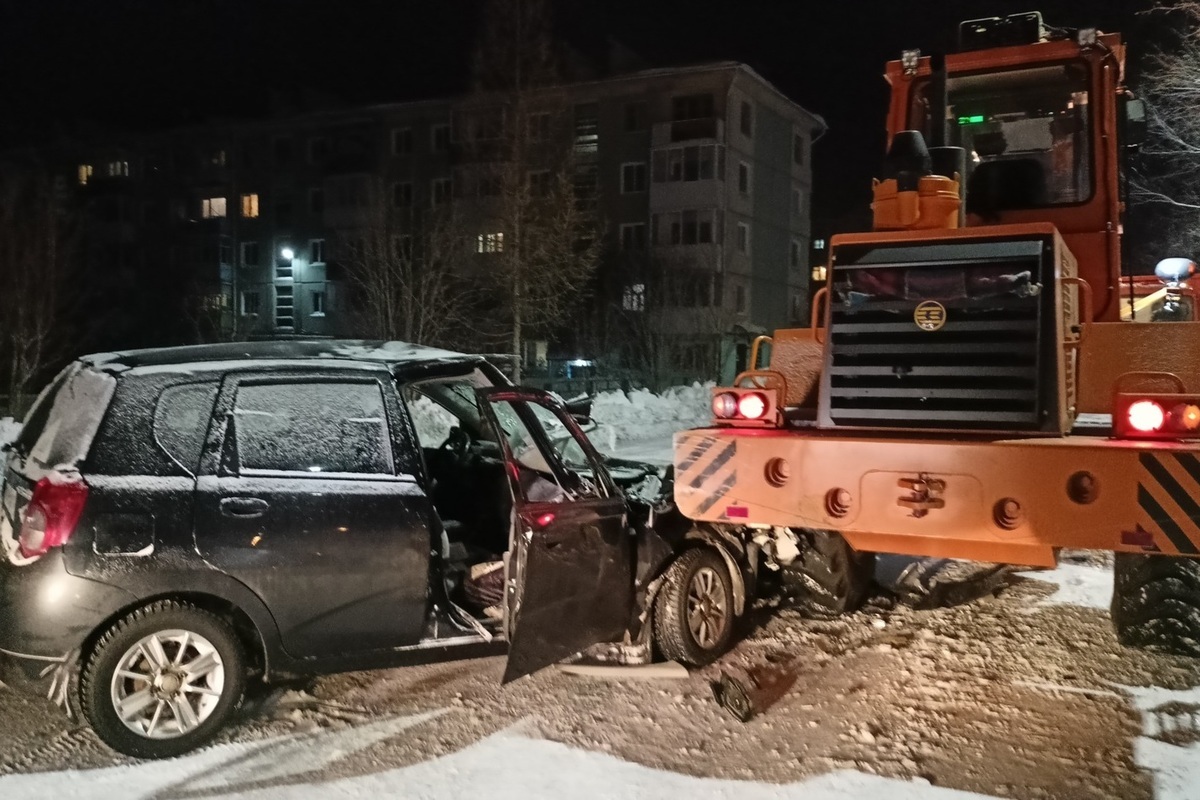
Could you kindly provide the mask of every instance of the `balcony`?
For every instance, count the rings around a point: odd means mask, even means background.
[[[709,117],[654,124],[652,132],[652,146],[659,146],[688,141],[724,141],[724,120],[714,117]]]

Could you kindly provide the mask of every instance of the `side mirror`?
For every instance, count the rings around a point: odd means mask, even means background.
[[[1121,108],[1121,132],[1124,146],[1134,150],[1144,143],[1147,137],[1147,127],[1146,106],[1143,100],[1127,96],[1122,97]]]

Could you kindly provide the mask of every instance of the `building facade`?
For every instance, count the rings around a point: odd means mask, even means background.
[[[356,334],[354,291],[337,263],[346,246],[384,215],[392,248],[412,253],[413,237],[432,211],[453,206],[478,209],[491,188],[473,167],[464,142],[481,133],[477,110],[487,106],[487,97],[468,96],[217,124],[62,147],[54,155],[86,209],[88,263],[112,276],[113,293],[127,298],[136,286],[144,286],[147,308],[135,308],[127,324],[135,328],[149,318],[175,324],[178,338],[261,338]],[[602,222],[607,246],[593,308],[611,308],[609,332],[638,333],[681,378],[728,376],[744,362],[745,346],[755,334],[806,321],[809,277],[812,142],[825,130],[822,119],[800,107],[743,64],[727,62],[692,67],[650,70],[553,88],[554,112],[532,117],[532,135],[569,139],[577,197],[587,197]],[[482,259],[504,246],[504,232],[486,214],[466,213],[466,252]],[[610,336],[601,353],[562,352],[558,355],[638,358]],[[555,354],[555,344],[531,343],[531,360]],[[152,301],[161,290],[179,298],[176,304]]]

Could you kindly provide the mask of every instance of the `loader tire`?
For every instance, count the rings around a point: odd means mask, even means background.
[[[1116,553],[1114,563],[1114,587],[1111,606],[1111,618],[1119,642],[1128,647],[1184,656],[1200,657],[1200,560],[1171,556]]]
[[[800,549],[799,556],[780,570],[781,593],[790,606],[811,618],[828,619],[852,612],[858,609],[866,599],[873,581],[875,557],[873,553],[861,553],[853,549],[843,537],[836,533],[804,529],[797,532]]]

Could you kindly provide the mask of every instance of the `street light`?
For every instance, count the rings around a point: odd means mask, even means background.
[[[285,247],[281,249],[281,255],[283,259],[290,261],[294,260],[295,254],[294,250],[290,247]]]

